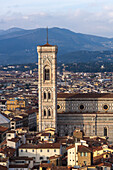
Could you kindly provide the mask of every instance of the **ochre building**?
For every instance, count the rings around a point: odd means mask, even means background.
[[[20,98],[14,97],[16,98],[9,98],[11,99],[7,100],[6,104],[7,106],[7,110],[14,110],[18,108],[25,108],[26,104],[26,100],[24,98]]]

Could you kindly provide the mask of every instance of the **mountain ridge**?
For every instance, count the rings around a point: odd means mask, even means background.
[[[46,32],[46,28],[40,28],[28,30],[23,29],[19,28],[10,28],[12,29],[5,30],[5,32],[2,30],[0,34],[0,63],[3,64],[20,64],[24,63],[37,62],[37,53],[36,49],[37,45],[42,45],[46,43],[46,36],[47,38]],[[64,61],[66,55],[70,56],[68,60],[67,61],[68,63],[70,58],[71,53],[75,53],[78,51],[94,51],[92,52],[99,51],[112,51],[113,49],[113,38],[108,38],[99,36],[84,34],[80,33],[76,33],[67,29],[63,28],[53,27],[54,28],[49,28],[49,43],[53,45],[57,45],[58,47],[58,63],[62,59],[65,63],[65,59]],[[76,57],[74,61],[74,56],[72,56],[73,60],[71,61],[75,62],[76,62]],[[87,56],[81,56],[83,57],[81,58],[85,57]]]

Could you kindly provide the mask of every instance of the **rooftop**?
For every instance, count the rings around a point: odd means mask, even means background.
[[[57,98],[113,98],[113,93],[58,93],[57,96]]]

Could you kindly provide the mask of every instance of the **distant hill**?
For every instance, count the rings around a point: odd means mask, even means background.
[[[82,63],[80,62],[85,63],[91,62],[89,63],[94,62],[101,62],[99,63],[106,62],[113,62],[113,51],[85,51],[81,50],[83,51],[77,51],[64,54],[63,53],[60,57],[60,62],[63,63],[61,62],[68,63],[72,63],[76,62],[77,63]],[[64,59],[65,57],[65,61]]]
[[[100,37],[96,36],[77,33],[71,31],[66,29],[56,28],[57,27],[53,28],[49,28],[49,43],[54,45],[58,45],[58,62],[71,62],[69,61],[76,62],[82,60],[86,62],[86,58],[88,62],[90,59],[91,61],[96,59],[98,61],[100,54],[102,59],[103,58],[108,59],[106,56],[110,55],[110,61],[112,60],[113,40],[113,38]],[[46,43],[46,30],[45,28],[41,28],[30,30],[26,30],[19,28],[12,28],[8,30],[0,30],[0,64],[13,64],[30,63],[37,62],[37,50],[36,52],[37,45],[41,45]]]

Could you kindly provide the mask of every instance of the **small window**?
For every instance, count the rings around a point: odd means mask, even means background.
[[[81,152],[81,157],[83,157],[83,152]]]
[[[40,157],[40,160],[44,159],[42,158],[44,157]]]
[[[60,109],[60,105],[57,105],[57,109]]]
[[[104,136],[107,136],[107,129],[108,128],[104,127]]]
[[[23,152],[23,150],[20,151]]]
[[[45,80],[50,80],[50,69],[46,68],[45,69]]]
[[[49,152],[49,149],[46,151]]]
[[[84,161],[84,165],[88,164],[86,163],[88,162]]]
[[[44,108],[44,116],[46,116],[46,110]]]
[[[108,110],[108,105],[105,105],[103,106],[104,110]]]
[[[83,110],[84,109],[84,105],[80,105],[80,110]]]
[[[26,151],[27,153],[27,150]]]
[[[49,159],[49,157],[46,158]]]
[[[54,152],[56,152],[56,149],[54,149]]]
[[[42,152],[42,149],[39,151]]]
[[[34,150],[31,151],[34,152]]]
[[[48,94],[48,99],[51,99],[51,95],[49,91]]]
[[[49,108],[48,112],[48,116],[51,116],[51,113]]]
[[[86,153],[85,151],[84,156],[87,157],[87,152]]]
[[[46,93],[44,91],[44,99],[46,99]]]

